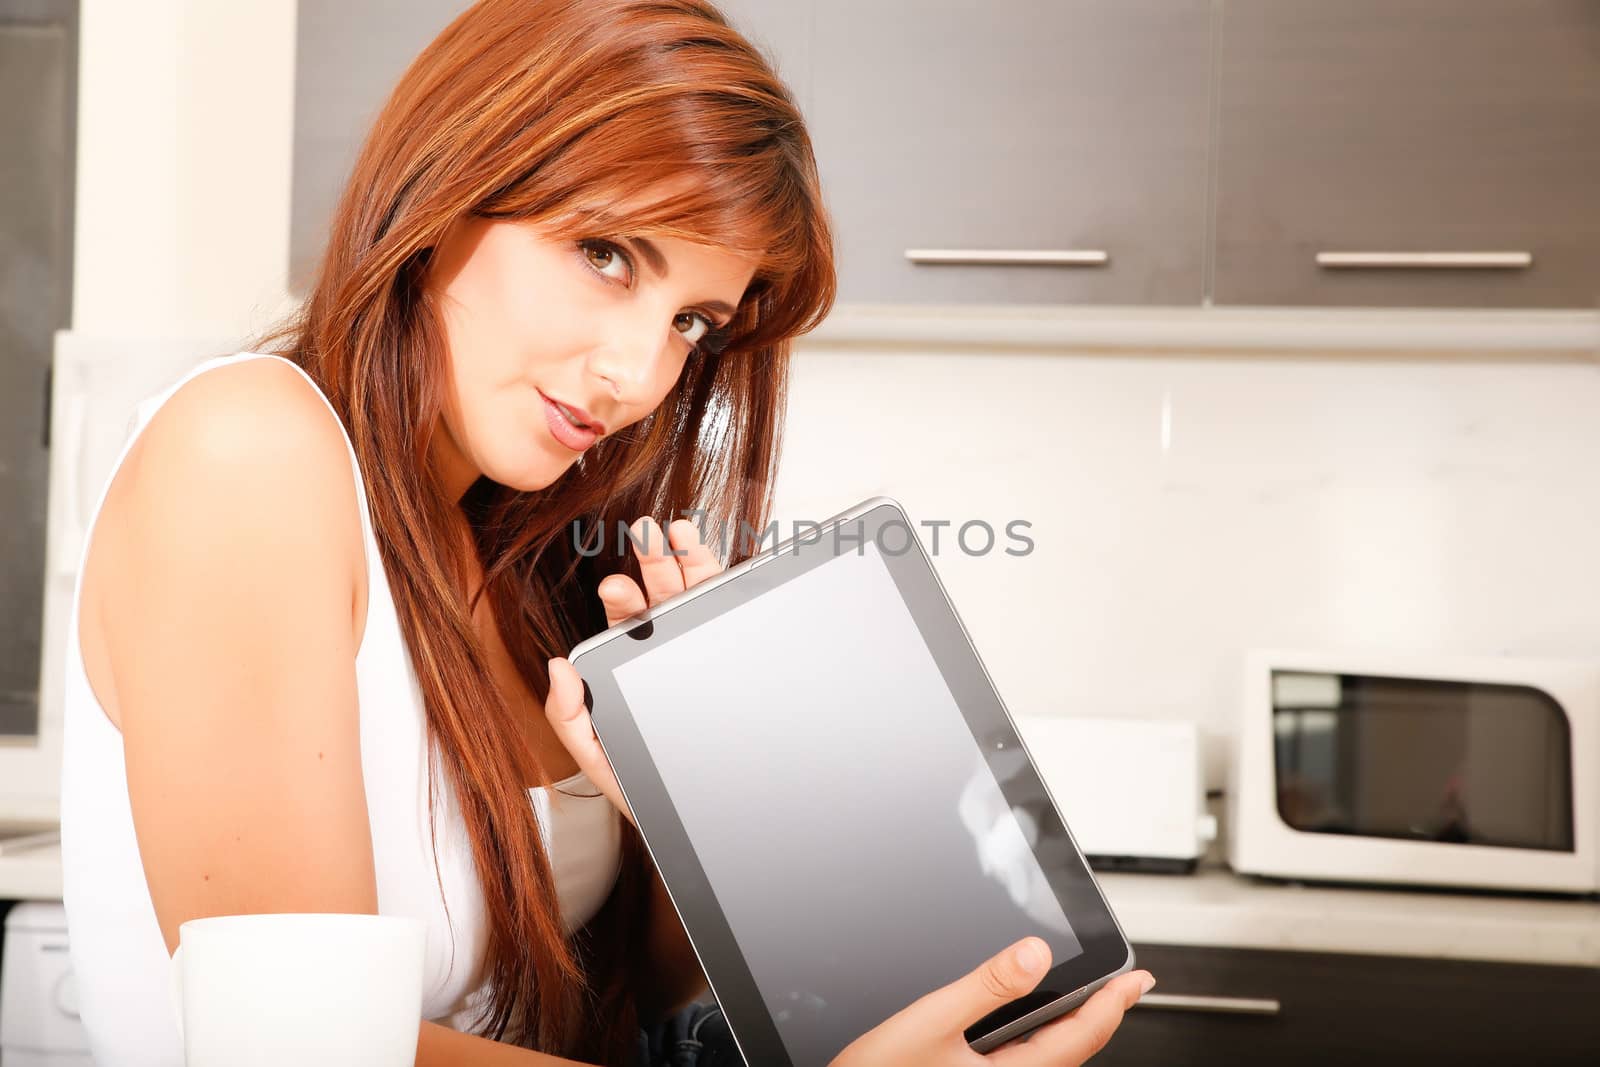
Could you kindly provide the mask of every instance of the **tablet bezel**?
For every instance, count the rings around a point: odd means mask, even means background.
[[[778,1031],[614,676],[616,668],[662,643],[800,575],[872,539],[975,740],[993,771],[996,751],[1028,751],[903,509],[892,499],[876,496],[821,524],[807,536],[795,536],[579,644],[568,657],[583,678],[594,727],[708,980],[747,1062],[794,1067]],[[986,1052],[1070,1010],[1107,981],[1133,967],[1133,952],[1029,755],[1022,772],[994,779],[1010,804],[1046,797],[1040,840],[1065,841],[1072,861],[1041,865],[1084,950],[1078,956],[1053,966],[1034,993],[1011,1003],[968,1028],[965,1035],[975,1051]],[[883,535],[896,526],[892,547]]]

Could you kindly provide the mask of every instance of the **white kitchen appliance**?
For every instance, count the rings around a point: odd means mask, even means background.
[[[1229,862],[1240,873],[1299,879],[1581,893],[1600,891],[1600,662],[1417,655],[1258,650],[1247,654],[1228,801]]]
[[[0,956],[0,1067],[88,1067],[92,1064],[87,1035],[79,1018],[76,989],[69,957],[65,911],[59,902],[24,902],[14,905],[5,918],[4,956]]]
[[[1215,819],[1206,813],[1199,731],[1194,722],[1121,718],[1018,716],[1017,730],[1078,845],[1095,868],[1179,872],[1192,871],[1216,831]]]
[[[66,641],[74,585],[84,546],[86,524],[129,432],[138,402],[162,390],[204,357],[238,350],[236,346],[215,338],[96,336],[62,330],[56,334],[52,381],[47,534],[38,734],[30,738],[13,738],[0,746],[0,810],[9,821],[58,824]]]

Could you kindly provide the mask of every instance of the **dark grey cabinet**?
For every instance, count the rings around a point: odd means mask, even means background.
[[[813,63],[812,44],[817,11],[811,0],[715,0],[717,6],[735,27],[771,61],[780,78],[789,89],[805,112],[810,113]]]
[[[1241,1067],[1258,1064],[1332,1067],[1437,1064],[1487,1064],[1592,1065],[1600,1053],[1600,967],[1552,966],[1339,954],[1148,945],[1136,945],[1137,962],[1158,978],[1150,1000],[1131,1011],[1108,1047],[1093,1060],[1095,1067]]]
[[[817,0],[810,61],[810,120],[826,194],[836,220],[841,300],[870,303],[1050,303],[1195,304],[1202,298],[1207,144],[1208,1],[1202,0],[1002,0],[981,4],[952,0]],[[992,264],[913,262],[908,253],[930,259],[1000,258]],[[1007,265],[1025,257],[1067,260],[1048,264]]]
[[[731,20],[770,54],[807,115],[838,240],[841,302],[907,304],[1271,305],[1574,308],[1600,307],[1600,2],[1585,0],[996,0],[722,0]],[[331,207],[363,133],[403,66],[467,0],[301,0],[297,66],[292,261],[299,282],[319,252]]]
[[[78,5],[74,0],[0,0],[0,517],[0,687],[0,738],[32,738],[38,732],[49,447],[47,387],[54,333],[70,324],[76,112]]]
[[[1600,4],[1585,0],[1230,0],[1221,9],[1214,300],[1226,304],[1530,307],[1600,306]],[[1418,256],[1425,253],[1500,255],[1499,266],[1445,266]],[[1387,254],[1344,266],[1317,263],[1319,254],[1334,263],[1365,253]]]
[[[298,0],[296,26],[295,99],[292,164],[289,283],[292,292],[303,293],[325,245],[328,227],[350,170],[376,116],[411,60],[468,5],[471,0]]]

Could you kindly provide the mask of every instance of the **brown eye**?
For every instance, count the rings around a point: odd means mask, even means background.
[[[703,316],[697,313],[683,312],[674,317],[674,326],[689,342],[692,346],[698,344],[712,328],[712,323]]]
[[[587,240],[578,243],[587,266],[603,277],[624,284],[629,284],[632,274],[632,263],[626,254],[607,242],[596,240]]]

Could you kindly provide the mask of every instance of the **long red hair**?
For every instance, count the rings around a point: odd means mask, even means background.
[[[465,546],[457,534],[466,515],[500,635],[536,697],[548,691],[547,661],[605,625],[595,586],[613,570],[639,576],[637,563],[616,540],[617,525],[647,514],[663,520],[702,508],[711,528],[766,528],[782,423],[790,339],[822,320],[835,296],[832,242],[809,139],[794,100],[760,53],[703,0],[483,0],[460,15],[411,64],[383,109],[354,166],[309,294],[298,313],[259,346],[290,356],[318,382],[349,429],[366,483],[376,536],[427,710],[430,746],[460,804],[485,900],[488,932],[483,974],[493,991],[475,1028],[492,1037],[559,1055],[620,1066],[636,1054],[650,871],[642,843],[625,823],[622,873],[600,914],[569,938],[564,932],[545,847],[526,786],[550,782],[494,682],[467,603]],[[426,282],[429,257],[452,222],[471,215],[535,223],[566,239],[619,234],[682,237],[760,256],[723,352],[693,357],[660,407],[624,433],[603,439],[546,491],[525,494],[481,479],[460,503],[449,499],[427,462],[429,438],[440,415],[448,357],[440,315]],[[623,215],[615,206],[656,188],[670,175],[678,192]],[[592,557],[577,545],[603,532],[608,550]],[[736,539],[730,564],[747,555]]]

